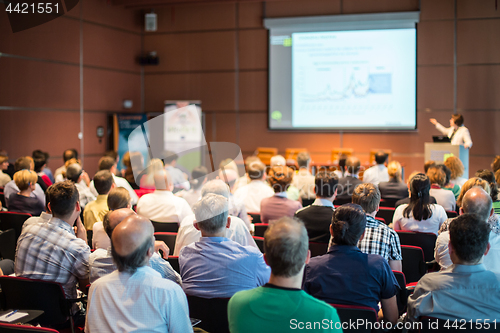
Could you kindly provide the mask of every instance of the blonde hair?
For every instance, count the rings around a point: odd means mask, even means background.
[[[451,156],[446,159],[444,163],[450,170],[451,171],[451,175],[450,177],[451,179],[455,179],[462,176],[464,172],[464,166],[460,159],[455,156]]]
[[[397,181],[401,181],[401,166],[399,162],[397,161],[391,161],[388,165],[388,173],[390,178],[395,178],[399,180]]]
[[[33,171],[24,169],[19,171],[14,174],[14,181],[16,185],[19,189],[21,191],[27,190],[29,186],[37,183],[38,178],[37,174]]]
[[[462,201],[465,194],[465,193],[473,187],[478,186],[476,187],[480,187],[483,189],[490,195],[491,190],[488,182],[478,177],[472,177],[464,183],[464,184],[461,188],[460,194],[459,195],[457,199],[457,206],[460,207],[462,206]]]

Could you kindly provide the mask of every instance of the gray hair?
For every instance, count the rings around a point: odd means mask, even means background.
[[[217,180],[212,180],[208,182],[202,187],[201,192],[201,196],[203,197],[207,195],[208,194],[217,194],[222,196],[226,198],[227,200],[229,197],[230,191],[228,185],[223,181],[219,179],[215,179]]]
[[[272,157],[271,156],[270,163],[271,167],[276,166],[286,166],[286,162],[285,158],[281,155],[276,155]]]
[[[209,193],[201,197],[200,201],[196,202],[193,206],[193,208],[198,226],[202,231],[209,234],[213,234],[218,232],[226,226],[228,217],[228,199],[220,194]]]
[[[80,164],[76,163],[73,163],[67,167],[66,174],[66,178],[76,183],[82,172],[82,168]]]

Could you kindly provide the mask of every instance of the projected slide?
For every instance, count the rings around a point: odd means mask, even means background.
[[[388,128],[413,128],[415,124],[415,29],[385,29],[374,30],[292,33],[292,127],[297,128],[371,128],[375,127]]]

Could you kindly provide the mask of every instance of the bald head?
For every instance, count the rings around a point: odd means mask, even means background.
[[[352,174],[357,174],[360,168],[360,159],[354,156],[349,156],[346,162],[346,167],[348,172]]]
[[[154,251],[154,229],[150,220],[144,217],[135,214],[127,217],[116,226],[112,233],[112,252],[113,258],[117,267],[120,272],[126,271],[132,273],[138,268],[147,264],[150,256]]]
[[[466,192],[462,200],[462,209],[464,213],[475,214],[479,217],[484,221],[487,221],[492,211],[492,203],[491,196],[485,191],[479,187],[473,187]]]
[[[108,212],[105,216],[103,220],[103,225],[104,229],[110,238],[111,240],[111,235],[116,226],[121,222],[127,217],[131,215],[134,215],[135,213],[132,209],[128,208],[121,208],[123,209],[119,209]]]

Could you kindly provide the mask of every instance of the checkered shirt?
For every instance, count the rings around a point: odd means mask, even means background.
[[[34,223],[24,228],[18,240],[16,252],[15,267],[15,272],[16,276],[34,279],[46,280],[60,283],[63,287],[67,298],[77,299],[76,286],[78,279],[87,279],[89,276],[89,261],[90,249],[86,242],[76,237],[70,225],[58,218],[52,217],[49,221]]]
[[[364,238],[357,244],[359,248],[363,253],[372,254],[376,254],[381,256],[388,260],[402,260],[401,249],[399,237],[395,231],[387,226],[382,222],[377,220],[367,214],[367,221]]]

